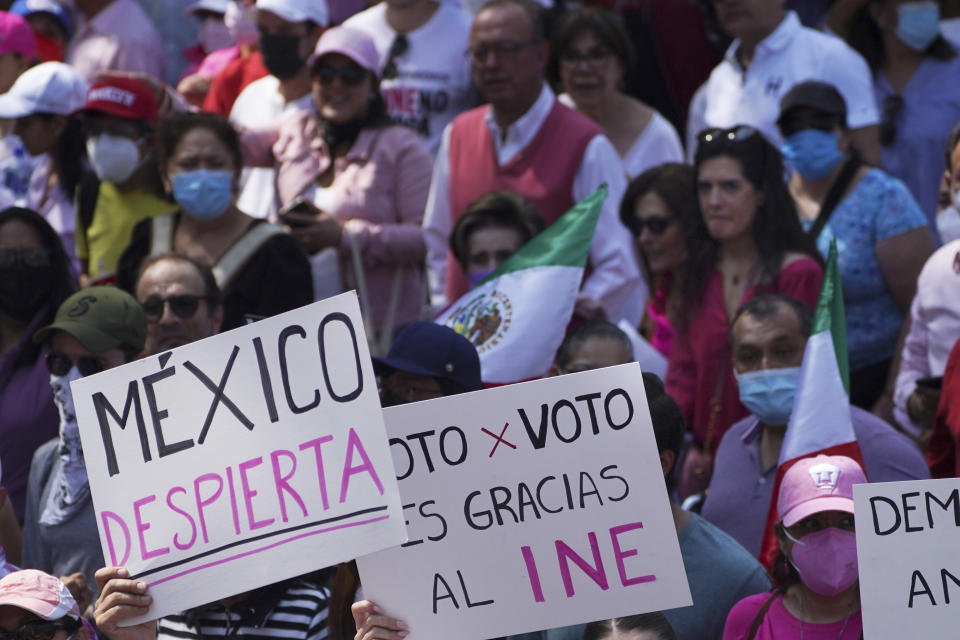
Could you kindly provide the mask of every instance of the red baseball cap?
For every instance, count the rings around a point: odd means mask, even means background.
[[[152,90],[148,85],[136,79],[119,77],[100,81],[91,86],[87,94],[86,102],[80,111],[90,113],[100,113],[126,119],[155,121],[158,113],[158,106]]]

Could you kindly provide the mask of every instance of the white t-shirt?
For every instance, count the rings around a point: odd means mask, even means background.
[[[229,121],[239,129],[269,126],[285,115],[312,108],[312,94],[308,93],[301,97],[287,104],[280,92],[280,81],[270,74],[249,84],[238,96],[230,112]],[[275,184],[275,170],[271,168],[244,168],[241,177],[241,192],[236,205],[242,211],[252,216],[263,218],[267,218],[276,213],[277,208]]]
[[[667,162],[683,162],[683,148],[679,135],[671,123],[659,113],[655,111],[650,121],[634,142],[623,158],[624,167],[629,178],[634,178],[648,169]]]
[[[779,113],[780,100],[794,85],[807,80],[817,80],[833,84],[846,100],[849,128],[854,129],[877,124],[879,119],[869,67],[860,55],[839,38],[802,26],[795,12],[789,12],[778,28],[758,45],[749,68],[743,69],[735,55],[741,43],[736,40],[725,53],[725,58],[712,72],[704,87],[702,110],[691,107],[688,131],[695,133],[709,127],[729,128],[741,124],[747,124],[759,129],[778,149],[782,138],[775,123]],[[693,156],[696,147],[692,144],[687,150],[689,158]]]
[[[430,20],[419,28],[406,34],[408,45],[406,52],[395,59],[397,78],[381,80],[381,88],[390,118],[396,123],[410,126],[422,136],[431,152],[436,154],[444,128],[456,115],[474,106],[475,101],[469,61],[465,53],[467,47],[472,16],[455,4],[441,3]],[[344,24],[368,33],[375,43],[380,59],[381,68],[387,63],[390,49],[397,34],[386,20],[386,3],[382,2],[351,17]]]

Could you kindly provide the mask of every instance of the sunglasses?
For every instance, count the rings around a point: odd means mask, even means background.
[[[0,630],[0,640],[51,640],[58,631],[62,630],[70,634],[77,630],[82,625],[79,621],[68,617],[66,620],[46,621],[42,621],[26,623],[15,629],[7,631],[5,630]]]
[[[40,247],[35,248],[15,249],[0,249],[0,268],[4,268],[11,267],[18,263],[28,266],[35,267],[47,266],[51,264],[50,253],[47,249]]]
[[[797,118],[792,118],[784,122],[780,127],[783,137],[787,138],[801,131],[813,129],[816,130],[830,132],[834,127],[839,125],[837,118],[828,116],[813,116],[811,117]]]
[[[746,140],[754,136],[757,132],[756,128],[746,125],[741,125],[736,127],[728,129],[718,128],[713,128],[702,131],[699,135],[700,142],[708,144],[724,141],[732,142]]]
[[[639,237],[646,227],[652,235],[658,236],[663,234],[672,222],[672,218],[665,216],[649,216],[645,218],[632,218],[628,224],[628,228],[635,237]]]
[[[367,77],[367,71],[359,66],[351,65],[341,67],[319,66],[313,70],[313,76],[318,79],[322,85],[327,85],[331,84],[335,78],[339,78],[344,85],[351,86],[356,86],[361,84]]]
[[[104,362],[98,358],[87,356],[78,358],[75,363],[70,357],[54,352],[52,352],[46,355],[45,362],[48,370],[52,375],[59,376],[63,376],[67,375],[73,366],[76,365],[82,376],[86,377],[92,375],[102,372],[107,368]]]
[[[396,59],[404,55],[409,50],[409,40],[405,34],[397,34],[389,50],[387,59],[382,69],[381,76],[384,79],[393,79],[397,77],[398,71]]]
[[[171,311],[180,319],[187,319],[192,317],[197,311],[200,300],[210,300],[205,296],[199,296],[188,294],[166,297],[162,298],[153,295],[140,303],[147,318],[151,320],[158,320],[163,314],[165,305],[169,303]]]
[[[879,138],[882,146],[890,146],[896,141],[897,135],[897,122],[904,106],[904,99],[899,94],[894,94],[887,97],[884,101],[882,107],[881,122],[879,126]]]

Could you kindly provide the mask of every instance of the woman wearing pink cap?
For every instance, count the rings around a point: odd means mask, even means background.
[[[775,525],[780,549],[774,568],[774,576],[782,586],[770,594],[757,594],[735,604],[727,619],[722,640],[852,640],[863,637],[860,604],[854,518],[853,485],[866,482],[864,472],[857,462],[845,456],[820,456],[800,460],[787,471],[781,485],[777,504],[780,521]]]

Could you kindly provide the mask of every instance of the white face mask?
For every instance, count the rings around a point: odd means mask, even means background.
[[[104,133],[87,139],[86,146],[87,155],[97,175],[101,180],[117,184],[125,182],[140,165],[140,153],[136,142],[126,137],[113,135]]]
[[[198,32],[198,40],[203,48],[205,53],[209,54],[215,51],[233,46],[235,43],[235,39],[233,35],[226,25],[223,20],[211,17],[204,20],[200,25]]]
[[[951,196],[951,201],[954,208],[960,213],[960,188],[952,191]]]

